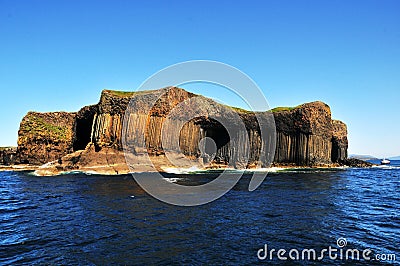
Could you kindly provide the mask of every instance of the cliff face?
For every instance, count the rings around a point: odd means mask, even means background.
[[[267,136],[266,143],[261,143],[260,128],[254,113],[220,104],[210,99],[190,93],[182,89],[173,87],[157,90],[131,93],[104,90],[98,104],[85,107],[76,113],[28,113],[21,123],[19,134],[18,151],[21,161],[33,164],[40,164],[56,160],[69,169],[79,169],[82,165],[79,161],[89,165],[100,155],[104,157],[112,153],[114,162],[123,161],[122,143],[124,115],[132,96],[136,96],[128,109],[126,140],[136,155],[146,152],[155,157],[163,155],[166,150],[180,150],[187,156],[195,159],[208,153],[215,164],[227,165],[228,160],[233,167],[248,167],[261,161],[264,166],[269,164],[265,160],[266,148],[271,142]],[[332,120],[329,106],[321,102],[313,102],[293,108],[278,108],[272,111],[276,126],[276,149],[274,162],[281,164],[307,165],[311,166],[338,162],[347,157],[347,132],[346,125],[340,121]],[[228,134],[227,130],[235,128],[237,116],[241,118],[247,133]],[[205,137],[213,138],[216,150],[207,144],[202,154],[199,149],[199,141]],[[244,166],[237,149],[242,149],[242,154],[247,154],[251,160]],[[257,117],[268,122],[272,114],[259,112]],[[162,128],[167,129],[167,136],[162,140]],[[174,141],[174,136],[179,136],[179,148]],[[76,155],[67,157],[62,157],[72,152]],[[205,108],[212,112],[203,114]],[[217,121],[225,121],[224,127]],[[99,163],[106,159],[98,158]],[[76,152],[83,149],[86,152]]]
[[[216,164],[228,165],[236,167],[247,167],[246,157],[249,157],[249,164],[254,164],[259,160],[262,146],[259,126],[253,113],[220,104],[208,98],[192,94],[178,88],[169,88],[155,92],[145,93],[135,96],[133,104],[128,108],[129,118],[127,115],[128,132],[126,142],[131,144],[131,149],[138,153],[146,152],[152,155],[163,155],[165,151],[180,152],[189,157],[196,158],[202,157],[206,162],[211,160]],[[213,139],[215,143],[215,151],[210,143],[206,143],[203,152],[199,148],[199,141],[206,137]],[[162,140],[163,127],[166,133]],[[268,115],[259,113],[260,118]],[[237,130],[242,123],[243,130]],[[146,147],[143,147],[142,143],[146,143]],[[143,131],[146,133],[143,140]],[[249,142],[245,141],[248,137]]]
[[[139,138],[144,128],[148,127],[148,134],[145,136],[149,144],[149,148],[156,151],[159,147],[160,138],[159,137],[162,124],[166,116],[177,104],[194,96],[193,94],[181,89],[176,88],[172,89],[162,89],[154,91],[140,92],[132,93],[111,91],[107,90],[103,91],[98,106],[98,113],[94,116],[93,130],[91,133],[91,139],[97,148],[112,146],[117,149],[122,150],[122,127],[125,111],[133,95],[135,100],[131,104],[131,109],[135,109],[135,114],[132,115],[131,124],[132,134]],[[153,106],[150,106],[153,102],[157,103]],[[145,110],[150,110],[150,112],[145,112]],[[136,138],[135,142],[140,142]]]
[[[333,127],[332,148],[332,152],[331,157],[333,162],[339,162],[343,161],[348,158],[348,154],[347,150],[348,148],[347,129],[347,125],[342,122],[338,120],[333,120],[332,123]]]
[[[43,113],[33,112],[29,112],[22,120],[18,134],[18,155],[20,163],[27,163],[37,165],[43,164],[51,161],[56,160],[72,151],[75,120],[76,113],[60,112]]]
[[[333,162],[337,162],[337,157],[345,155],[344,151],[347,150],[347,142],[342,141],[347,137],[347,133],[345,124],[339,121],[333,122],[331,118],[331,112],[329,106],[321,102],[313,102],[304,104],[290,110],[275,111],[274,115],[277,131],[277,146],[275,158],[275,162],[280,163],[293,163],[297,165],[309,165],[328,164]]]

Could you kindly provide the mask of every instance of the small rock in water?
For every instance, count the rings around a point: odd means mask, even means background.
[[[349,166],[349,167],[364,168],[372,167],[375,164],[361,160],[353,158],[346,158],[348,159],[341,160],[338,162],[342,165]]]

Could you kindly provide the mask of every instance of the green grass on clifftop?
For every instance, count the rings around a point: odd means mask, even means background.
[[[111,90],[103,90],[103,92],[110,94],[117,97],[129,97],[133,96],[136,92],[119,91]]]
[[[254,112],[244,109],[237,107],[227,106],[233,109],[235,111],[241,113],[249,114],[253,114]]]
[[[271,112],[275,113],[275,112],[290,111],[296,108],[297,107],[278,107],[271,109]]]
[[[66,140],[68,135],[68,129],[65,127],[60,126],[56,125],[46,122],[43,118],[35,116],[36,115],[30,115],[28,119],[21,125],[21,130],[28,132],[33,135],[38,135],[54,138],[52,139]]]
[[[110,90],[106,89],[102,91],[102,94],[105,94],[104,93],[115,97],[128,98],[132,97],[134,95],[141,95],[156,92],[159,90],[152,90],[134,91],[124,91]]]

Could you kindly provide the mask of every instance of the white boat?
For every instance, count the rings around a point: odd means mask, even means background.
[[[381,165],[387,165],[391,163],[389,159],[384,158],[381,162]]]

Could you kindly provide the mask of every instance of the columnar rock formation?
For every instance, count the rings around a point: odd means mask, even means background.
[[[28,113],[21,122],[18,144],[18,155],[22,163],[41,164],[55,160],[61,164],[74,158],[74,163],[70,163],[68,167],[78,169],[84,153],[113,154],[115,160],[119,160],[115,154],[122,153],[123,136],[134,154],[147,153],[153,156],[163,155],[166,151],[178,149],[191,158],[198,158],[205,155],[199,150],[199,141],[205,137],[213,138],[217,150],[205,142],[205,153],[209,153],[214,163],[222,165],[230,164],[235,167],[248,167],[255,164],[268,165],[267,158],[268,145],[272,145],[271,134],[262,142],[259,128],[270,124],[272,115],[265,112],[254,113],[220,104],[208,98],[191,93],[179,88],[171,87],[153,91],[145,91],[132,93],[104,90],[98,104],[85,107],[76,113],[59,112],[55,113]],[[313,166],[334,163],[347,158],[347,132],[346,125],[340,121],[332,120],[329,106],[321,102],[313,102],[293,108],[277,108],[272,111],[276,126],[276,148],[274,162],[278,164],[288,164]],[[227,133],[234,132],[238,117],[243,123],[246,133]],[[250,158],[248,165],[243,165],[239,154],[244,154]],[[125,121],[128,125],[123,133],[124,116],[127,109],[128,114]],[[81,150],[86,150],[67,157],[62,156]],[[168,131],[162,140],[162,130]],[[204,115],[202,109],[208,109],[209,113]],[[128,109],[128,104],[133,96],[135,96]],[[221,121],[227,122],[222,126]],[[243,149],[241,153],[236,149]],[[257,122],[256,115],[261,124]]]
[[[332,149],[332,151],[331,158],[333,162],[340,162],[346,159],[347,159],[348,155],[347,148],[348,150],[347,128],[346,124],[341,121],[337,120],[332,120],[333,128]]]
[[[276,109],[274,114],[277,131],[277,146],[275,160],[278,163],[294,163],[298,165],[308,165],[327,164],[347,158],[347,127],[343,122],[331,119],[331,112],[329,106],[321,102],[311,102],[294,108],[282,109]]]

